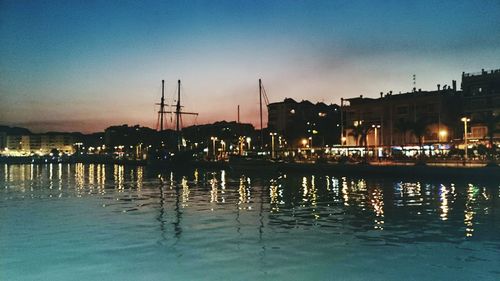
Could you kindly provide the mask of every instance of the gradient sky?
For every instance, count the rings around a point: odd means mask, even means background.
[[[286,97],[339,104],[341,97],[365,96],[377,97],[381,91],[411,91],[412,75],[416,73],[416,87],[425,90],[435,89],[437,84],[451,84],[452,79],[460,81],[461,73],[500,68],[500,1],[374,1],[110,1],[16,1],[0,0],[0,124],[24,126],[36,131],[58,130],[91,132],[102,130],[111,125],[127,123],[155,127],[157,118],[155,105],[161,94],[161,80],[165,78],[167,102],[173,102],[177,78],[182,80],[183,103],[187,110],[201,113],[197,119],[185,117],[184,125],[200,124],[220,120],[235,120],[237,104],[241,104],[241,121],[258,124],[258,77],[262,79],[271,102],[281,101]]]

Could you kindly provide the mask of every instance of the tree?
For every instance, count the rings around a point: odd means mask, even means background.
[[[349,134],[350,135],[355,139],[356,145],[357,146],[361,145],[360,144],[360,139],[362,135],[363,130],[361,126],[357,125],[359,126],[350,126],[349,129],[351,130]]]
[[[490,155],[491,159],[493,159],[496,152],[496,148],[494,144],[494,134],[500,132],[498,128],[498,124],[500,123],[500,115],[496,115],[495,113],[491,112],[486,112],[488,113],[483,113],[481,117],[481,122],[482,122],[486,125],[487,129],[487,135],[489,143],[490,151]]]
[[[487,129],[487,135],[489,142],[489,144],[490,148],[494,148],[494,144],[493,141],[495,133],[496,133],[500,132],[499,128],[498,130],[498,125],[500,121],[500,115],[496,115],[496,114],[492,112],[487,112],[489,113],[483,113],[481,117],[481,122],[482,122],[486,125]]]
[[[420,148],[420,151],[422,151],[423,142],[423,138],[427,133],[428,131],[427,126],[428,128],[428,123],[425,119],[421,118],[413,122],[409,122],[409,126],[410,130],[415,137],[417,138],[418,144]]]
[[[395,125],[396,130],[402,134],[403,138],[403,144],[407,144],[406,139],[406,133],[411,129],[410,125],[411,126],[410,122],[407,121],[403,119],[400,119]]]

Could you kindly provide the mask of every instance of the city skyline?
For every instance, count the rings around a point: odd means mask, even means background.
[[[413,86],[412,74],[416,74],[416,87],[433,91],[437,84],[451,84],[452,79],[460,82],[461,71],[476,72],[482,69],[496,69],[500,64],[500,30],[500,3],[492,1],[423,1],[415,3],[360,1],[349,3],[337,1],[257,2],[222,1],[214,3],[206,1],[160,3],[154,1],[114,3],[102,1],[80,2],[61,2],[55,1],[23,3],[5,1],[0,4],[0,39],[0,124],[26,127],[36,132],[49,130],[94,132],[118,124],[137,124],[154,128],[158,109],[155,105],[161,96],[161,80],[165,79],[167,103],[171,104],[176,91],[177,78],[183,81],[183,103],[188,111],[200,112],[196,124],[209,123],[219,120],[236,120],[236,106],[241,105],[241,120],[258,126],[258,79],[262,78],[271,102],[281,101],[286,97],[298,100],[307,99],[315,102],[340,103],[340,98],[358,96],[377,97],[381,91],[408,92]],[[195,121],[185,118],[185,126],[193,125]]]

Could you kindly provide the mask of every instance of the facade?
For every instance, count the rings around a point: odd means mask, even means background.
[[[445,87],[441,89],[439,85],[437,91],[416,91],[393,95],[392,92],[386,94],[380,93],[380,98],[363,98],[363,96],[343,100],[348,104],[342,107],[343,119],[343,144],[350,146],[385,146],[447,142],[460,137],[461,92],[456,90],[456,84],[453,80],[453,87]]]
[[[6,146],[7,137],[7,133],[5,132],[1,132],[0,130],[0,150],[4,149]]]
[[[488,71],[483,70],[478,73],[462,73],[462,82],[463,98],[462,103],[465,116],[470,119],[470,132],[468,129],[468,138],[472,141],[486,141],[491,137],[493,141],[499,141],[500,139],[498,116],[500,116],[500,69]]]
[[[334,104],[330,105],[323,103],[318,103],[314,104],[308,101],[297,102],[291,98],[287,98],[282,102],[272,103],[268,105],[268,131],[276,133],[287,141],[288,145],[292,147],[300,147],[303,139],[310,139],[312,143],[311,146],[320,146],[331,145],[340,143],[340,107]]]
[[[55,150],[62,153],[69,154],[74,154],[74,149],[75,137],[69,134],[34,134],[30,135],[6,135],[6,142],[5,151],[10,152],[7,154],[18,155],[29,155],[34,153],[43,155],[48,154]]]

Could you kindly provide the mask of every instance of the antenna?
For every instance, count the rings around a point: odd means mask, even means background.
[[[240,121],[240,105],[238,105],[237,108],[237,122],[239,125]]]
[[[416,74],[413,74],[413,92],[417,91],[416,90]]]

